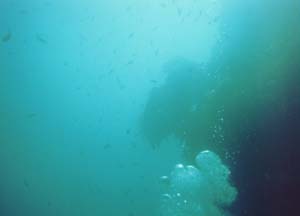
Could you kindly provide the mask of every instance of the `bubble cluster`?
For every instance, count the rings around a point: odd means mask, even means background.
[[[165,176],[161,178],[164,183],[167,178],[168,185],[165,192],[162,196],[161,216],[219,216],[226,215],[225,209],[236,199],[237,191],[229,182],[230,171],[222,162],[218,155],[210,151],[203,151],[198,154],[195,160],[195,166],[189,165],[177,164],[174,168],[169,177]]]

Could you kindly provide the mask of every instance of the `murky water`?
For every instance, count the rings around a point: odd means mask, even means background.
[[[284,216],[300,215],[298,204],[300,176],[299,172],[300,142],[300,0],[258,0],[248,1],[228,0],[77,0],[73,1],[63,0],[0,0],[0,216],[42,215],[73,216],[222,216]]]

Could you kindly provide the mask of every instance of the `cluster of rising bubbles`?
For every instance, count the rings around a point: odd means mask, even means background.
[[[169,176],[162,176],[161,180],[165,187],[166,193],[162,194],[161,209],[160,216],[226,216],[231,215],[226,210],[227,207],[231,205],[236,198],[237,194],[236,188],[231,185],[229,179],[230,175],[230,171],[222,162],[218,155],[210,151],[202,151],[195,157],[195,165],[189,165],[177,164]]]

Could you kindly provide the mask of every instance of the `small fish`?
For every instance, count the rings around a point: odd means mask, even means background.
[[[37,116],[37,114],[35,113],[30,113],[26,116],[29,118],[33,118]]]
[[[23,182],[23,183],[26,189],[27,188],[28,189],[29,188],[29,184],[27,180],[25,178]]]
[[[165,3],[161,3],[160,5],[162,8],[166,8],[167,5]]]
[[[130,193],[131,192],[130,189],[128,189],[123,192],[124,196],[128,196]]]
[[[139,163],[137,162],[133,162],[131,165],[134,167],[138,167],[139,165]]]
[[[105,150],[111,148],[111,145],[109,144],[107,144],[103,146],[103,150],[104,148]]]
[[[36,37],[37,41],[38,41],[42,43],[47,44],[48,42],[43,35],[40,34],[36,34]]]
[[[107,74],[110,75],[115,71],[112,67],[108,72]]]
[[[131,6],[127,6],[126,9],[127,13],[128,12],[132,10],[132,7]]]
[[[124,90],[126,86],[123,84],[119,78],[117,78],[117,82],[120,90]]]
[[[178,16],[181,16],[182,14],[182,9],[178,8],[177,7],[177,12]]]
[[[135,143],[133,143],[131,144],[132,148],[136,148],[137,146],[137,144]]]
[[[132,65],[134,62],[134,60],[129,60],[127,63],[127,65]]]
[[[132,38],[134,35],[134,33],[130,33],[132,34],[129,34],[128,38]]]
[[[154,26],[152,29],[152,31],[154,31],[158,30],[159,27],[158,26]]]
[[[24,9],[21,9],[19,12],[19,14],[25,15],[28,14],[28,11]]]
[[[7,41],[11,40],[12,36],[11,32],[7,32],[2,38],[2,40],[1,38],[2,42],[9,42]]]

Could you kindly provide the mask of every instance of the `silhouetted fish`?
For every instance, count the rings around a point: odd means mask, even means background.
[[[7,32],[2,38],[2,40],[1,38],[2,42],[8,42],[12,37],[12,36],[11,32]]]
[[[127,65],[132,65],[134,62],[134,60],[129,60],[127,63]]]
[[[29,118],[33,118],[37,116],[37,114],[35,113],[30,113],[26,116]]]
[[[37,41],[38,41],[42,43],[47,44],[48,42],[43,35],[40,34],[36,34],[36,37]]]
[[[105,150],[111,148],[111,145],[110,144],[106,144],[103,146],[103,150],[104,148]]]
[[[135,33],[130,33],[132,34],[129,34],[128,38],[133,38],[134,34]]]
[[[24,178],[23,183],[25,188],[28,189],[29,188],[29,184],[27,180],[25,179]]]

